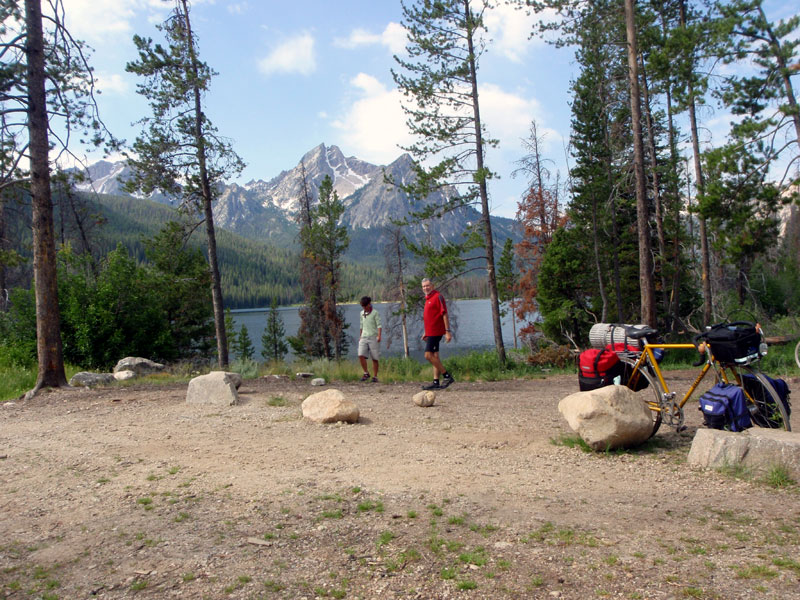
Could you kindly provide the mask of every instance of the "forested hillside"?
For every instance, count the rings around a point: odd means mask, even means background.
[[[154,236],[166,222],[180,218],[176,210],[163,204],[127,196],[79,193],[69,197],[57,195],[55,215],[61,242],[69,242],[78,253],[88,249],[96,259],[104,257],[119,244],[123,245],[138,262],[145,261],[145,240]],[[277,247],[267,243],[251,240],[220,228],[217,233],[218,253],[226,306],[232,308],[267,307],[275,297],[281,306],[302,301],[298,272],[298,253],[295,247]],[[379,298],[384,285],[379,266],[347,264],[343,268],[342,292],[344,300],[352,300],[367,292]],[[29,205],[22,203],[9,213],[9,229],[16,238],[14,245],[23,257],[30,259]],[[29,285],[32,277],[31,263],[29,259],[25,264],[12,270],[13,285]],[[201,226],[192,233],[189,244],[205,252],[206,245],[204,232]]]

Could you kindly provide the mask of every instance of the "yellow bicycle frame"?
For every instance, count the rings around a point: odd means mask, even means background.
[[[691,343],[653,344],[647,343],[635,364],[630,377],[633,381],[642,366],[647,364],[659,381],[664,394],[664,400],[674,396],[666,382],[658,362],[653,353],[654,348],[666,350],[674,349],[687,350],[691,349],[696,351],[697,347]],[[706,360],[701,371],[677,406],[682,409],[711,368],[715,365],[718,376],[723,382],[728,383],[729,379],[724,366],[715,362],[712,355],[711,360]],[[654,401],[647,402],[650,409],[657,412],[661,412],[661,407]],[[733,377],[738,384],[742,383],[737,371],[732,370]],[[745,392],[746,396],[752,402],[752,398]]]

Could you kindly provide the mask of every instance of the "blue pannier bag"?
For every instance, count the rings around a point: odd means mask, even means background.
[[[716,429],[725,429],[736,432],[752,427],[750,415],[743,390],[737,385],[729,383],[718,383],[699,398],[700,409],[704,416],[706,426]]]

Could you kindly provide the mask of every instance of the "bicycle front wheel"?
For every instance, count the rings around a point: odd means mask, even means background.
[[[652,437],[658,430],[662,422],[662,415],[661,411],[662,399],[662,391],[661,386],[657,378],[646,367],[641,369],[634,375],[627,380],[626,386],[635,391],[641,391],[647,388],[651,389],[655,397],[653,401],[646,401],[650,409],[653,422],[653,427],[650,437]],[[631,372],[636,362],[635,360],[624,357],[620,357],[622,362],[628,366],[627,373]]]
[[[769,428],[791,430],[789,415],[789,408],[776,391],[764,374],[750,367],[738,367],[742,386],[751,405],[751,417],[754,424],[760,427]]]

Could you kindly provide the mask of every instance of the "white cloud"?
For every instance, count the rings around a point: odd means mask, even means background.
[[[306,32],[295,36],[287,40],[276,47],[264,58],[259,61],[258,66],[261,72],[268,75],[274,73],[298,73],[304,75],[311,75],[316,69],[316,61],[314,49],[315,41],[312,35]]]
[[[155,13],[163,16],[170,6],[158,0],[63,0],[67,27],[76,38],[92,41],[101,41],[106,39],[110,36],[124,35],[129,37],[133,32],[132,21],[138,12]]]
[[[542,15],[530,14],[525,10],[517,10],[515,6],[497,1],[484,14],[484,20],[489,36],[492,40],[490,47],[515,63],[522,63],[529,49],[535,44],[543,44],[542,40],[537,36],[530,38],[532,34],[540,21],[553,19],[555,14],[551,11],[545,11]]]
[[[534,118],[540,124],[544,122],[541,105],[536,99],[526,98],[519,95],[505,91],[495,84],[482,84],[479,90],[479,98],[482,120],[486,125],[492,137],[500,139],[501,145],[518,147],[518,139],[527,137],[531,122]],[[540,133],[555,132],[539,126]]]
[[[121,74],[110,74],[100,73],[96,75],[96,86],[101,92],[106,93],[125,94],[130,90],[130,86],[127,80]]]
[[[360,28],[354,29],[348,38],[337,38],[334,42],[337,46],[349,49],[370,45],[381,45],[386,47],[394,54],[398,54],[404,51],[407,38],[407,33],[404,27],[398,23],[390,22],[381,34],[376,34]]]
[[[413,141],[405,125],[406,116],[401,107],[402,94],[397,89],[388,89],[376,78],[364,73],[360,73],[349,82],[357,91],[360,98],[351,105],[345,115],[333,122],[332,126],[342,132],[342,145],[352,149],[356,155],[372,162],[386,164],[396,159],[402,152],[399,146],[407,146]]]

